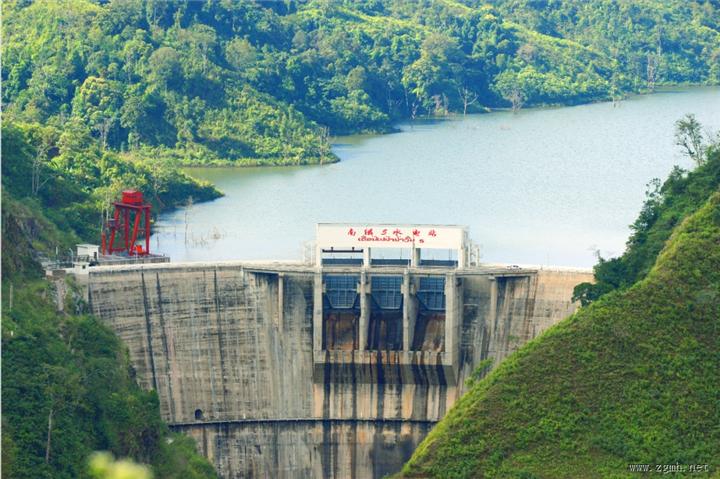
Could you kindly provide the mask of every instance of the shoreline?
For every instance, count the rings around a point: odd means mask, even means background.
[[[625,101],[658,94],[679,93],[689,89],[719,88],[720,84],[713,85],[701,84],[670,84],[657,86],[653,91],[644,90],[626,93],[618,100],[604,98],[582,102],[535,104],[529,107],[519,109],[515,113],[521,112],[575,107],[596,104],[616,102],[620,104]],[[344,134],[331,136],[331,145],[337,144],[337,139],[356,137],[366,137],[395,134],[403,131],[398,125],[428,122],[457,121],[469,116],[513,112],[512,108],[502,107],[495,108],[485,107],[485,111],[475,111],[466,115],[459,112],[451,112],[444,116],[429,115],[416,117],[415,119],[402,119],[388,127],[376,130],[365,130]],[[318,166],[335,164],[343,161],[336,156],[331,160],[319,162],[292,163],[276,162],[264,162],[248,159],[251,162],[243,162],[243,160],[221,160],[221,163],[201,164],[185,164],[181,163],[177,166],[182,169],[221,168],[241,169],[246,168],[284,168]]]

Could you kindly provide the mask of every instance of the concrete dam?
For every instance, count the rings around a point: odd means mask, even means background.
[[[93,267],[88,274],[88,299],[91,311],[109,325],[126,344],[141,387],[158,392],[162,416],[172,429],[193,437],[223,478],[270,477],[381,477],[398,471],[427,433],[464,392],[464,383],[479,363],[490,358],[495,364],[577,308],[570,300],[575,284],[593,279],[589,271],[483,265],[474,260],[464,227],[401,227],[387,233],[388,226],[320,225],[313,262],[264,262],[172,263]],[[425,257],[423,252],[433,248],[450,250],[449,260]],[[374,256],[384,249],[400,253],[392,258]]]

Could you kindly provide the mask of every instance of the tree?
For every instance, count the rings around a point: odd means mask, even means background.
[[[705,153],[706,147],[704,143],[703,136],[701,129],[701,125],[692,113],[687,115],[675,123],[675,139],[676,145],[682,147],[685,155],[694,161],[698,165],[704,164],[705,159]]]
[[[54,425],[54,421],[57,415],[62,413],[67,409],[72,409],[78,407],[84,391],[80,378],[80,374],[75,370],[62,365],[45,365],[45,370],[44,372],[46,384],[45,391],[45,397],[49,400],[47,420],[47,431],[45,453],[45,464],[50,462],[52,447],[52,437]]]
[[[478,94],[469,89],[466,85],[462,85],[464,86],[458,88],[458,94],[463,104],[463,116],[466,116],[467,110],[469,106],[475,103],[478,99]]]
[[[161,84],[165,90],[179,83],[182,70],[180,63],[180,56],[176,50],[170,47],[160,47],[152,53],[149,60],[151,72],[155,80]]]
[[[360,90],[364,90],[367,80],[367,76],[365,68],[361,66],[355,66],[347,75],[345,83],[349,91]]]
[[[528,63],[532,63],[535,59],[537,55],[537,50],[535,46],[529,43],[527,43],[520,46],[516,52],[516,56],[523,61]]]
[[[46,169],[49,157],[49,153],[52,147],[53,147],[54,139],[51,131],[47,129],[40,131],[40,136],[37,141],[36,152],[32,160],[31,181],[31,191],[32,195],[37,196],[42,188],[50,178],[48,175],[43,181],[42,176]]]
[[[120,119],[120,108],[122,101],[121,86],[116,82],[92,76],[87,78],[80,88],[73,102],[73,115],[79,118],[93,131],[97,133],[100,139],[102,148],[107,149],[109,135]]]
[[[217,36],[215,30],[211,26],[200,24],[194,24],[191,28],[182,31],[184,40],[188,43],[193,54],[199,54],[201,58],[201,71],[204,75],[207,70],[209,53],[215,48]]]
[[[517,75],[513,71],[507,70],[498,75],[497,77],[494,88],[502,97],[510,103],[513,112],[520,110],[527,99],[527,94],[523,89]]]
[[[238,71],[242,71],[253,65],[255,63],[257,56],[256,50],[249,41],[243,38],[234,38],[226,45],[225,54],[226,61]]]
[[[543,93],[544,81],[554,77],[550,75],[544,76],[531,65],[527,65],[519,71],[506,70],[497,76],[495,88],[501,95],[505,99],[510,102],[514,112],[518,111],[527,100],[536,98]]]
[[[658,66],[659,62],[659,56],[652,53],[647,53],[647,65],[646,69],[647,77],[647,82],[648,88],[651,92],[654,91],[657,75]]]
[[[124,61],[123,68],[126,74],[126,79],[127,83],[132,83],[136,77],[142,76],[144,67],[152,51],[152,46],[144,40],[145,34],[143,30],[137,30],[134,38],[126,43],[122,51],[122,57]]]
[[[420,58],[407,67],[403,74],[402,83],[419,101],[427,109],[434,108],[438,114],[443,112],[439,111],[447,108],[447,97],[445,92],[454,90],[458,78],[462,70],[461,59],[461,52],[455,39],[441,33],[431,33],[424,39],[420,52]]]

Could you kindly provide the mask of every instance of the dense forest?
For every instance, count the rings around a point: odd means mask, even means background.
[[[2,384],[2,478],[110,478],[113,474],[94,474],[86,462],[93,451],[103,450],[150,465],[155,477],[201,479],[217,477],[212,466],[196,452],[193,440],[169,432],[161,420],[157,395],[140,389],[136,384],[126,348],[108,328],[86,313],[86,306],[72,281],[50,283],[44,279],[39,259],[52,258],[59,247],[61,251],[84,238],[95,238],[101,222],[102,204],[107,204],[114,190],[126,184],[139,184],[158,206],[171,206],[189,194],[206,200],[218,194],[211,186],[200,184],[171,168],[153,169],[152,164],[121,160],[116,153],[99,151],[91,142],[82,152],[89,161],[76,170],[67,167],[72,161],[72,152],[51,152],[53,165],[41,164],[48,154],[41,139],[44,134],[56,134],[56,130],[35,125],[4,123],[2,140]],[[62,289],[68,291],[66,304],[58,304]]]
[[[654,264],[633,286],[604,295],[521,348],[482,380],[476,382],[426,438],[403,469],[402,477],[470,478],[526,478],[637,477],[646,464],[651,474],[667,473],[673,466],[681,476],[717,477],[720,454],[717,400],[720,394],[718,345],[720,341],[720,186],[717,175],[720,153],[716,149],[712,160],[716,172],[703,171],[678,181],[676,172],[666,184],[667,189],[659,203],[651,199],[636,225],[645,224],[648,213],[657,213],[660,220],[654,224],[676,224],[667,242],[659,239],[661,228],[638,229],[622,262],[632,265],[639,256],[651,256]],[[714,185],[704,199],[697,191],[705,191],[706,181]],[[655,251],[655,241],[662,243],[662,251]],[[690,465],[700,465],[693,472]]]
[[[218,194],[211,186],[201,185],[172,169],[154,170],[145,164],[123,161],[114,153],[101,153],[93,147],[83,150],[84,155],[97,154],[87,165],[91,170],[59,174],[56,166],[40,165],[37,158],[48,153],[36,147],[39,136],[55,130],[34,125],[3,124],[2,151],[2,355],[3,372],[2,478],[104,478],[113,476],[100,466],[101,473],[95,475],[86,462],[93,451],[103,450],[150,465],[156,477],[199,479],[216,478],[213,467],[196,452],[193,440],[170,433],[161,420],[157,395],[140,389],[136,383],[126,349],[109,328],[85,313],[86,307],[72,281],[51,283],[45,280],[39,260],[84,238],[93,238],[99,228],[101,208],[105,196],[129,179],[153,194],[152,199],[156,204],[170,206],[189,193],[208,199]],[[53,162],[67,162],[69,158],[56,151]],[[62,289],[67,291],[65,304],[58,304]]]
[[[103,211],[124,187],[140,188],[153,202],[156,211],[217,197],[219,192],[178,171],[181,164],[300,164],[336,161],[329,147],[329,134],[390,129],[395,121],[426,115],[445,115],[499,108],[618,99],[631,92],[649,91],[661,84],[720,84],[720,5],[712,1],[573,2],[526,0],[409,2],[402,0],[369,1],[261,2],[224,1],[210,2],[42,0],[4,2],[2,34],[3,194],[26,205],[42,207],[48,217],[81,240],[97,242]]]
[[[76,147],[93,137],[102,151],[113,150],[131,158],[153,158],[188,164],[299,164],[335,161],[328,144],[328,134],[388,129],[398,120],[427,115],[474,112],[495,108],[574,103],[621,98],[629,92],[649,91],[661,84],[720,84],[720,6],[716,1],[644,0],[640,2],[529,0],[444,0],[415,2],[403,0],[282,2],[215,1],[211,2],[43,0],[4,2],[2,96],[6,119],[40,124],[63,132]],[[64,152],[58,133],[48,143]]]

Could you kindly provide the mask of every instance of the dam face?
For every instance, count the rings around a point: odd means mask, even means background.
[[[197,263],[102,267],[92,268],[87,284],[90,310],[112,328],[126,344],[141,387],[158,391],[162,416],[172,429],[196,438],[199,450],[214,463],[221,477],[381,477],[398,471],[427,433],[464,391],[464,383],[481,360],[490,359],[496,363],[577,308],[570,300],[575,284],[593,279],[590,272],[471,266],[461,257],[454,262],[422,261],[418,256],[404,263],[372,260],[365,247],[363,262],[323,260],[321,250],[316,264],[284,263]]]

